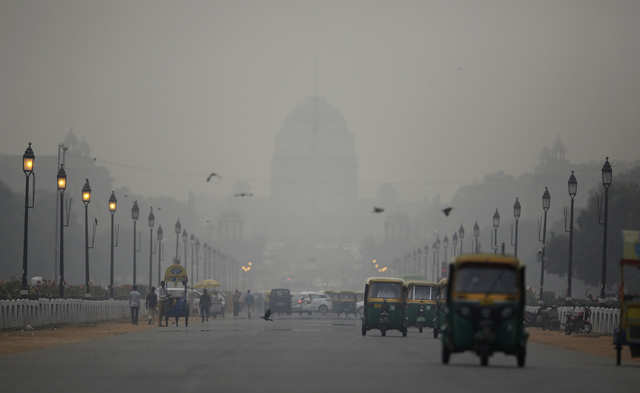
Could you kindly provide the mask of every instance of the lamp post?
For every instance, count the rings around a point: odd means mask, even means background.
[[[568,180],[568,191],[570,198],[570,208],[569,231],[569,248],[568,273],[567,280],[568,278],[567,289],[567,297],[570,298],[572,297],[572,275],[573,253],[573,233],[574,225],[573,227],[574,219],[574,200],[577,193],[577,188],[578,184],[573,169],[570,176]]]
[[[179,218],[176,222],[175,226],[176,240],[176,248],[175,259],[178,264],[180,264],[179,255],[178,256],[179,248],[179,240],[182,229],[181,224]]]
[[[602,182],[604,190],[604,210],[603,233],[603,248],[602,257],[601,280],[600,298],[605,298],[606,276],[607,246],[608,213],[608,192],[609,188],[612,183],[612,169],[607,156],[605,162],[602,168]]]
[[[185,265],[185,271],[188,267],[188,258],[187,260],[188,252],[188,243],[187,245],[188,239],[188,234],[186,230],[187,229],[183,229],[182,235],[183,245],[184,259]]]
[[[546,249],[546,235],[547,219],[548,211],[550,207],[550,201],[551,197],[547,186],[545,190],[542,197],[542,203],[544,214],[543,226],[542,237],[542,245],[540,257],[541,264],[540,279],[540,291],[539,293],[541,302],[543,298],[544,274],[545,257]]]
[[[153,229],[155,225],[155,217],[153,213],[153,207],[151,207],[150,212],[148,216],[148,224],[150,233],[149,237],[150,241],[149,256],[149,279],[148,290],[151,290],[152,284],[152,267],[153,259],[152,261],[153,255]]]
[[[29,179],[33,174],[33,180],[35,183],[35,175],[33,171],[34,167],[35,156],[33,151],[31,142],[29,142],[28,146],[23,155],[23,171],[25,175],[25,194],[24,217],[23,253],[23,267],[22,278],[21,295],[24,296],[28,295],[28,213],[30,208],[33,208],[33,203],[29,204]],[[32,192],[35,193],[35,185]]]
[[[157,232],[157,238],[158,248],[157,255],[158,253],[157,270],[157,285],[160,286],[161,280],[161,272],[162,266],[161,268],[162,254],[163,229],[161,225],[159,225]]]
[[[514,249],[514,255],[517,259],[518,253],[518,233],[519,221],[521,214],[521,205],[519,201],[519,197],[518,199],[517,196],[513,207],[513,211],[515,222],[515,228],[514,245],[513,243]]]
[[[85,297],[90,297],[89,278],[90,274],[89,269],[89,246],[88,239],[89,241],[88,230],[88,206],[91,200],[91,189],[88,178],[86,179],[82,189],[82,201],[84,205],[84,221],[85,243]]]
[[[110,275],[110,282],[109,286],[110,298],[114,298],[114,216],[117,209],[117,199],[113,190],[108,201],[108,209],[110,212]]]
[[[438,282],[438,272],[437,274],[439,263],[439,256],[440,242],[439,235],[438,235],[432,247],[433,253],[433,273],[434,281]]]
[[[60,194],[60,243],[59,250],[60,272],[60,281],[59,285],[60,293],[60,298],[64,298],[64,225],[64,192],[67,186],[67,181],[66,172],[63,165],[61,165],[57,175],[57,188]]]
[[[417,248],[417,257],[415,263],[415,274],[418,274],[420,271],[420,266],[422,259],[422,250],[421,248]]]
[[[443,239],[443,243],[442,243],[444,251],[444,257],[443,262],[442,262],[440,267],[441,271],[441,277],[444,277],[445,269],[446,266],[448,262],[448,252],[449,240],[446,234]]]
[[[200,260],[199,256],[200,248],[200,242],[198,238],[196,238],[195,248],[196,250],[196,263],[195,261],[196,267],[196,272],[195,276],[196,282],[199,281],[200,267]]]
[[[479,253],[479,241],[480,229],[478,224],[477,221],[474,223],[473,230],[473,236],[475,240],[475,253]]]
[[[428,245],[425,245],[424,247],[424,251],[423,268],[425,280],[429,279],[428,278],[428,253],[429,249]]]
[[[463,241],[465,233],[462,223],[458,231],[458,237],[460,241],[460,246],[459,255],[462,255],[463,251]]]
[[[139,217],[139,209],[138,204],[136,199],[133,204],[131,212],[131,217],[133,221],[133,286],[136,287],[136,275],[137,271],[136,270],[137,266],[136,265],[137,243],[137,228],[136,224]]]
[[[498,250],[498,237],[497,239],[499,224],[500,226],[500,216],[498,210],[497,208],[492,218],[492,225],[494,230],[493,235],[493,242],[494,254],[497,254]]]
[[[455,257],[457,253],[457,251],[458,237],[457,232],[454,232],[452,236],[452,256]]]
[[[196,279],[194,269],[195,248],[195,237],[192,232],[190,236],[191,248],[191,267],[190,271],[191,277],[194,283],[197,281],[195,281]]]

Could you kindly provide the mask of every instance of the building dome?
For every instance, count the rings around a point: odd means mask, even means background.
[[[357,200],[357,163],[353,134],[349,132],[345,119],[341,112],[321,97],[307,97],[298,104],[286,117],[276,138],[272,166],[271,193],[274,201],[283,203],[289,209],[300,212],[304,209],[317,211],[323,213],[323,206],[333,210],[340,207],[351,206]]]

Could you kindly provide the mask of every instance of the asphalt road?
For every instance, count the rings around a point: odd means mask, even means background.
[[[371,330],[366,338],[360,335],[359,323],[354,320],[319,319],[280,319],[272,323],[259,320],[226,320],[211,321],[207,324],[195,324],[188,328],[160,328],[82,343],[0,357],[0,391],[5,392],[181,392],[276,392],[280,393],[297,392],[331,393],[336,392],[537,392],[640,392],[640,367],[631,365],[616,368],[611,360],[536,344],[529,344],[527,367],[518,369],[513,358],[494,354],[487,368],[480,368],[478,358],[470,354],[453,355],[450,366],[440,364],[440,342],[433,339],[430,329],[421,334],[412,328],[405,339],[397,332],[390,332],[386,338]]]

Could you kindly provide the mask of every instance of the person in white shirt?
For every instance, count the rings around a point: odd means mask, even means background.
[[[137,325],[138,323],[138,319],[140,304],[140,300],[142,296],[140,292],[138,292],[135,284],[129,294],[129,306],[131,309],[131,314],[132,324]]]

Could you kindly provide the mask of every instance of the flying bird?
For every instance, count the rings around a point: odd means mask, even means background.
[[[383,213],[385,209],[381,207],[374,206],[372,212],[376,214]]]
[[[444,215],[448,217],[453,209],[453,207],[448,207],[442,210],[442,211]]]
[[[241,192],[243,193],[238,193],[234,194],[234,197],[253,197],[254,195],[255,194],[251,193]]]
[[[272,313],[270,309],[267,309],[265,312],[264,316],[260,317],[266,321],[270,321],[273,322],[273,318],[272,320],[271,317]]]
[[[212,182],[210,181],[214,178],[220,178],[220,177],[217,173],[213,172],[211,173],[210,173],[206,179],[207,182]]]

